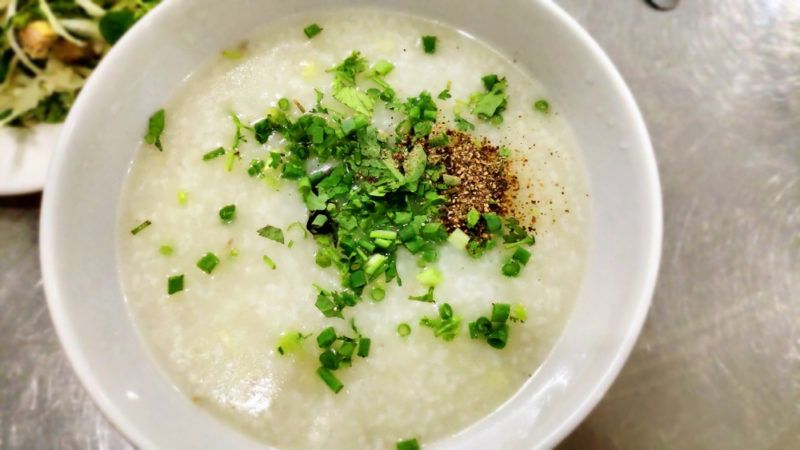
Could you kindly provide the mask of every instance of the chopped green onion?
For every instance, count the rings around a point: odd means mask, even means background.
[[[491,322],[497,322],[502,323],[507,321],[509,317],[510,313],[510,305],[503,303],[495,303],[492,305]]]
[[[417,279],[423,286],[430,287],[435,287],[443,281],[443,277],[440,271],[434,268],[428,268],[422,272],[417,275]]]
[[[146,220],[141,223],[131,230],[131,235],[136,235],[151,225],[153,224],[150,220]]]
[[[503,323],[498,326],[495,329],[492,333],[487,336],[487,343],[494,348],[501,349],[505,347],[507,343],[508,337],[508,329],[507,324]]]
[[[352,356],[352,355],[356,349],[356,343],[349,340],[345,340],[341,345],[338,351],[339,355],[340,355],[346,359]]]
[[[502,274],[509,277],[516,277],[520,273],[521,269],[521,265],[517,261],[513,260],[509,260],[509,261],[505,263],[502,267]]]
[[[380,301],[384,299],[386,294],[384,289],[379,287],[374,287],[370,293],[370,297],[375,301]]]
[[[181,275],[169,276],[167,283],[167,289],[168,295],[172,295],[183,290],[184,288],[184,274],[179,274]]]
[[[277,267],[273,260],[268,256],[263,254],[262,259],[263,261],[270,269],[275,270]]]
[[[290,108],[290,104],[289,100],[285,98],[281,98],[278,102],[278,108],[284,112],[289,110]]]
[[[371,344],[371,340],[369,338],[365,338],[361,337],[358,342],[358,348],[357,355],[360,357],[367,357],[369,354]]]
[[[314,23],[309,25],[303,29],[305,35],[310,39],[317,35],[318,34],[324,30],[318,24]]]
[[[335,353],[332,350],[328,349],[319,354],[319,360],[323,367],[330,370],[337,370],[340,364],[339,359]]]
[[[169,246],[171,245],[160,245],[159,250],[160,254],[166,256],[172,255],[174,251],[173,247]]]
[[[530,259],[531,255],[531,252],[522,247],[517,247],[512,255],[512,259],[516,261],[522,265],[526,265]]]
[[[467,228],[472,228],[476,226],[480,218],[480,213],[472,207],[467,214],[466,219],[466,224]]]
[[[435,301],[433,297],[434,287],[429,287],[427,293],[419,296],[409,296],[409,300],[421,301],[423,302],[434,303]]]
[[[435,36],[426,35],[421,38],[424,52],[428,54],[432,54],[436,51],[437,41],[437,37]]]
[[[378,269],[382,267],[388,258],[387,256],[382,254],[376,253],[371,256],[364,265],[364,269],[367,275],[372,275],[376,273]]]
[[[336,341],[337,337],[335,329],[332,327],[328,327],[319,334],[316,339],[319,347],[322,348],[328,348]]]
[[[548,113],[549,111],[549,103],[547,100],[541,99],[534,103],[534,108],[539,111],[543,113]]]
[[[235,219],[236,213],[236,207],[233,203],[225,206],[219,210],[219,216],[222,222],[226,224],[231,223]]]
[[[379,238],[380,239],[375,239],[375,244],[384,249],[389,248],[393,243],[393,241]]]
[[[397,236],[397,232],[388,230],[375,230],[369,233],[370,238],[375,239],[394,240]]]
[[[457,248],[462,249],[466,248],[466,247],[469,242],[469,236],[461,230],[457,228],[452,232],[448,238],[448,242],[452,245]]]
[[[396,450],[420,450],[420,446],[416,438],[400,441],[396,443]]]
[[[206,153],[202,156],[202,160],[204,161],[208,161],[219,157],[224,155],[225,151],[224,147],[219,147]]]
[[[197,267],[204,272],[210,275],[220,261],[218,257],[214,253],[209,252],[201,258],[197,263]]]
[[[408,336],[411,332],[411,327],[406,323],[402,323],[397,326],[397,332],[399,336],[404,337]]]
[[[283,232],[281,229],[271,225],[267,225],[257,231],[259,235],[268,239],[284,244],[284,237]]]
[[[299,332],[295,331],[294,332],[282,333],[278,340],[278,343],[276,349],[280,355],[284,355],[295,351],[299,348],[302,341],[304,339],[307,337]]]
[[[317,374],[334,393],[338,393],[344,386],[338,378],[330,371],[324,367],[319,367],[317,370]]]

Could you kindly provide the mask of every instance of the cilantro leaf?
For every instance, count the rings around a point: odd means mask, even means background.
[[[154,145],[159,151],[163,151],[161,140],[161,135],[164,129],[165,123],[165,110],[161,109],[155,113],[149,118],[148,125],[148,129],[144,139],[147,144]]]

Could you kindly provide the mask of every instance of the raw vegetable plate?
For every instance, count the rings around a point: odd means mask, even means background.
[[[50,158],[55,148],[63,122],[76,97],[93,70],[112,45],[140,18],[161,0],[0,0],[0,195],[14,195],[42,191]]]

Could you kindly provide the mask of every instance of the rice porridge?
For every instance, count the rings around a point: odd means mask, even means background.
[[[286,449],[383,449],[414,438],[422,445],[456,434],[486,417],[508,400],[535,372],[561,333],[582,279],[587,245],[588,193],[578,149],[555,103],[547,104],[548,91],[510,61],[482,43],[444,25],[398,14],[348,11],[294,19],[266,28],[197,71],[150,122],[150,134],[135,157],[125,184],[119,223],[119,264],[125,295],[146,343],[171,380],[194,403],[267,444]],[[471,168],[483,164],[494,172],[488,181]],[[336,190],[344,179],[356,187],[344,194]],[[490,200],[472,204],[483,191]],[[354,167],[339,173],[330,167]]]

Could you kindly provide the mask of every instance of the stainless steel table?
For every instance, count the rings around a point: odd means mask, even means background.
[[[665,202],[665,243],[660,279],[649,318],[634,353],[611,391],[583,425],[561,445],[565,449],[800,449],[800,0],[685,0],[672,12],[657,12],[638,0],[559,0],[604,46],[633,89],[649,125],[659,161]],[[72,373],[53,332],[43,297],[37,253],[38,196],[0,200],[0,449],[122,449],[131,447],[94,407]]]

